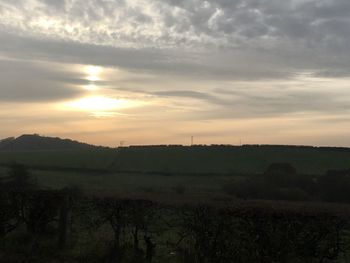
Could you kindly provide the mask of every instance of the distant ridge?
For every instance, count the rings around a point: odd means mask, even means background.
[[[0,151],[22,151],[45,150],[84,150],[88,149],[101,148],[101,147],[88,144],[68,139],[63,139],[56,137],[46,137],[35,134],[26,134],[20,136],[16,138],[12,137],[0,140]]]
[[[9,137],[4,139],[0,139],[0,151],[11,151],[54,150],[82,150],[102,148],[107,149],[111,149],[111,147],[102,146],[98,146],[69,139],[64,139],[57,137],[49,137],[36,134],[25,134],[18,137]],[[227,144],[195,145],[191,146],[170,144],[170,145],[165,144],[163,145],[135,145],[123,147],[125,149],[145,149],[143,150],[161,149],[166,150],[180,148],[186,148],[194,150],[197,149],[206,149],[211,150],[220,149],[220,150],[236,148],[245,149],[251,148],[262,149],[300,149],[319,150],[343,152],[350,152],[350,147],[322,146],[295,145],[251,144],[245,144],[240,146]]]
[[[25,134],[18,137],[9,137],[4,139],[0,139],[0,151],[18,151],[47,150],[70,150],[103,149],[112,149],[111,147],[92,145],[93,144],[84,143],[70,139],[64,139],[57,137],[49,137],[36,134]],[[188,150],[204,149],[211,150],[224,150],[236,148],[237,149],[280,149],[319,150],[338,152],[350,152],[350,147],[324,146],[297,145],[267,144],[245,144],[240,146],[227,144],[221,144],[201,145],[201,144],[190,146],[187,145],[165,144],[159,145],[131,145],[122,148],[126,150],[153,150],[157,149],[168,150],[173,149],[188,148]]]

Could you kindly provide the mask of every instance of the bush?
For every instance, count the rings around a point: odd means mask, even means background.
[[[318,184],[321,198],[325,201],[336,202],[350,202],[350,176],[347,170],[343,171],[328,171],[326,175],[319,177]]]
[[[173,190],[178,194],[184,194],[186,191],[186,187],[182,185],[178,185],[174,187],[173,186]]]
[[[258,178],[251,178],[228,184],[223,186],[223,189],[227,194],[232,195],[238,198],[248,199],[249,198],[266,198],[271,197],[272,189],[271,185],[268,184],[264,181]]]
[[[5,185],[13,190],[18,191],[33,189],[37,188],[36,187],[36,183],[34,180],[26,167],[20,164],[13,164],[10,169],[9,173],[8,174],[8,179]]]
[[[280,188],[275,190],[274,193],[274,199],[280,200],[295,201],[305,201],[312,200],[312,197],[307,193],[303,190],[299,188]]]

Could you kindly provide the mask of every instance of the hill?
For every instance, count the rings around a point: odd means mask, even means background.
[[[46,150],[75,150],[92,149],[97,147],[95,146],[75,141],[69,139],[65,139],[50,137],[45,137],[35,134],[31,135],[23,135],[16,138],[12,137],[0,140],[0,151],[34,151],[41,150],[39,151]]]

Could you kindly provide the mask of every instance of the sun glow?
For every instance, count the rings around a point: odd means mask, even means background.
[[[97,112],[101,112],[110,111],[131,107],[132,105],[133,104],[129,101],[124,99],[118,99],[101,96],[90,96],[92,97],[87,97],[68,103],[68,107],[74,109],[84,111]]]
[[[90,91],[97,91],[98,89],[98,87],[94,84],[90,84],[83,86],[84,89]]]

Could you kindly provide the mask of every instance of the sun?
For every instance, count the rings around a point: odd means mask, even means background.
[[[103,70],[102,71],[102,67],[89,65],[85,67],[85,73],[87,74],[86,79],[90,81],[98,81],[100,80],[100,76]]]

